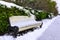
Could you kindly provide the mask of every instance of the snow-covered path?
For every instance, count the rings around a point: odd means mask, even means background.
[[[43,34],[43,35],[38,38],[37,40],[60,40],[60,16],[57,16],[59,17],[55,19],[53,23],[51,23],[51,24],[46,30]]]

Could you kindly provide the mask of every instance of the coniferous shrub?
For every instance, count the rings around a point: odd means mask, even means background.
[[[46,12],[42,11],[44,12],[37,12],[34,14],[36,18],[37,21],[44,19],[45,19],[49,18],[48,14],[49,15],[51,14]]]
[[[8,32],[9,22],[9,17],[14,16],[18,16],[18,15],[22,16],[20,15],[27,16],[28,16],[27,12],[26,14],[25,11],[21,10],[18,8],[14,7],[8,8],[7,6],[0,4],[0,34],[4,34]]]
[[[34,12],[31,11],[34,9],[26,8],[25,9],[29,10],[31,14],[35,15],[36,19],[37,20],[48,19],[50,19],[51,18],[51,14],[42,10],[34,10]],[[49,18],[49,16],[50,16],[50,17]]]
[[[13,7],[9,8],[7,6],[0,4],[0,34],[4,34],[8,32],[9,22],[9,17],[13,16],[17,16],[19,15],[22,16],[20,15],[28,16],[28,12],[27,14],[24,10],[21,10],[18,8],[11,6]],[[40,12],[36,10],[35,9],[33,13],[31,10],[33,9],[29,9],[27,7],[27,10],[29,10],[34,16],[35,14],[36,20],[40,20],[45,19],[50,17],[47,16],[51,14],[43,11],[41,12]]]

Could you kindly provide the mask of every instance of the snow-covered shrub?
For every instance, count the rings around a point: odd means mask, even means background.
[[[42,10],[34,10],[31,8],[24,8],[30,11],[29,12],[34,15],[35,15],[36,20],[40,20],[48,18],[48,19],[52,18],[52,14],[44,11]]]
[[[8,32],[9,22],[9,18],[10,16],[14,16],[15,15],[16,16],[21,15],[28,16],[27,12],[26,14],[25,11],[19,9],[15,7],[8,8],[7,6],[3,5],[0,4],[0,34],[4,34]]]
[[[51,13],[43,12],[36,12],[35,14],[36,20],[40,20],[45,19],[50,17],[47,15],[51,15],[49,14]]]

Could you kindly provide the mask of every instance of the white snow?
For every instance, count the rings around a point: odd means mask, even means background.
[[[0,1],[0,5],[1,4],[5,5],[10,8],[12,6],[22,9],[23,9],[23,7],[16,5],[16,4],[3,1]]]
[[[58,17],[54,20],[55,21],[51,23],[49,27],[48,25],[48,27],[43,34],[43,35],[38,37],[37,40],[60,40],[60,16],[56,16]]]
[[[41,23],[34,20],[30,19],[31,20],[28,20],[24,21],[26,20],[22,21],[18,21],[11,24],[13,26],[23,27],[36,24],[37,24]]]
[[[0,36],[0,40],[14,40],[16,39],[11,36],[3,35],[5,36]]]

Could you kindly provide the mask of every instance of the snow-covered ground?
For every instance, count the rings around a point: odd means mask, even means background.
[[[3,35],[5,36],[0,36],[0,40],[35,40],[43,34],[43,33],[48,27],[51,23],[53,23],[56,18],[58,18],[58,16],[52,19],[47,19],[43,20],[43,24],[42,28],[34,30],[33,32],[27,32],[29,33],[22,35],[24,36],[19,36],[16,38],[11,37],[13,36]]]
[[[42,36],[43,32],[47,29],[50,24],[54,22],[54,20],[58,18],[58,16],[52,19],[46,19],[41,21],[43,21],[43,25],[42,28],[38,29],[36,29],[36,30],[32,32],[28,32],[28,33],[22,36],[18,36],[17,38],[13,38],[12,36],[3,35],[5,36],[0,36],[0,40],[37,40],[38,37]],[[22,9],[24,8],[22,7],[20,7],[12,3],[4,2],[5,1],[0,1],[0,3],[8,6],[9,8],[12,4],[13,7],[13,5],[18,7]],[[58,5],[59,5],[59,4],[58,3]]]
[[[37,38],[41,36],[45,30],[46,28],[47,30],[48,26],[58,17],[56,17],[50,20],[49,19],[43,20],[43,25],[41,29],[36,29],[35,31],[31,32],[28,33],[23,36],[15,38],[17,39],[15,40],[37,40]]]
[[[54,20],[55,21],[51,23],[49,27],[48,25],[48,27],[43,34],[43,35],[38,37],[37,40],[60,40],[60,16],[56,16],[58,17]]]
[[[5,36],[0,36],[0,40],[16,40],[11,36],[3,35]]]

